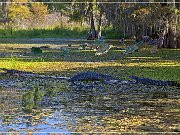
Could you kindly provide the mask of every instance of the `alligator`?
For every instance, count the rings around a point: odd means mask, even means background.
[[[72,77],[54,76],[39,75],[32,72],[29,72],[12,69],[11,70],[4,68],[0,68],[0,70],[6,71],[0,75],[7,74],[12,75],[17,74],[21,76],[26,76],[26,77],[30,76],[31,77],[48,78],[56,79],[67,80],[67,81],[72,83],[76,85],[78,84],[74,82],[80,82],[97,81],[110,84],[135,84],[139,83],[147,85],[167,86],[175,86],[179,88],[180,88],[180,84],[174,81],[167,81],[155,80],[147,78],[141,78],[137,76],[130,76],[130,78],[134,80],[130,81],[127,81],[118,79],[110,75],[104,74],[99,73],[90,71],[84,72],[79,73],[75,75]]]
[[[103,88],[103,86],[99,85],[103,83],[104,84],[125,84],[128,82],[126,81],[122,81],[116,78],[111,76],[112,75],[103,74],[90,71],[86,71],[88,72],[82,72],[75,75],[69,79],[67,81],[72,83],[75,88],[80,89],[91,89],[95,87],[99,89]]]
[[[155,80],[147,78],[142,78],[135,76],[130,76],[130,78],[134,80],[134,83],[139,83],[147,85],[151,85],[164,86],[175,86],[180,87],[180,84],[176,83],[178,82],[172,81],[167,81]]]
[[[86,72],[82,72],[75,75],[68,80],[69,82],[82,81],[109,81],[114,80],[121,81],[115,78],[110,75],[97,73],[96,72],[88,71]]]
[[[117,79],[111,76],[112,75],[102,74],[98,73],[89,71],[85,72],[82,72],[77,74],[72,77],[68,77],[56,76],[50,76],[42,75],[38,75],[32,72],[21,71],[19,70],[12,69],[0,68],[0,70],[6,71],[2,74],[7,74],[12,75],[16,74],[23,75],[33,75],[37,77],[46,78],[61,79],[62,79],[66,80],[70,82],[81,81],[110,81],[112,80],[121,81]]]
[[[11,75],[18,74],[35,74],[33,72],[29,72],[18,70],[12,69],[0,68],[0,70],[6,71],[5,72],[1,74],[7,74]]]

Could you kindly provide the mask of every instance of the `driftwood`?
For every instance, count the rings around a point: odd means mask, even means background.
[[[100,56],[104,54],[107,54],[112,47],[112,46],[108,44],[103,44],[105,45],[101,45],[95,54],[95,56]]]
[[[136,43],[127,47],[125,50],[125,54],[131,54],[137,51],[138,51],[138,50],[144,43],[144,41],[140,41]]]

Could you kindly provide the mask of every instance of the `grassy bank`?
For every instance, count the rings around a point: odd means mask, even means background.
[[[68,54],[64,54],[59,48],[61,47],[57,45],[50,45],[50,49],[45,49],[41,55],[35,55],[31,54],[30,49],[33,46],[42,46],[35,44],[1,44],[0,49],[1,58],[0,59],[0,67],[3,68],[8,68],[8,69],[12,68],[40,73],[47,74],[55,74],[67,76],[71,76],[78,72],[91,70],[92,71],[97,71],[97,72],[110,74],[119,78],[128,79],[132,75],[136,75],[142,77],[146,77],[154,79],[164,80],[168,80],[180,82],[180,55],[179,57],[180,50],[178,49],[167,50],[165,49],[160,50],[155,54],[151,54],[147,48],[143,48],[138,52],[129,55],[123,56],[123,50],[116,50],[115,47],[110,50],[108,56],[94,56],[95,52],[92,50],[83,50],[81,51],[77,49],[79,45],[73,45]]]

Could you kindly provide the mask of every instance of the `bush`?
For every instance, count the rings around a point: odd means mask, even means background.
[[[33,47],[32,46],[31,51],[33,54],[38,54],[42,53],[42,52],[41,48],[37,47]]]
[[[102,30],[102,35],[106,37],[108,39],[118,39],[123,37],[123,34],[118,30],[111,28],[113,27],[109,27],[105,29],[104,27]]]

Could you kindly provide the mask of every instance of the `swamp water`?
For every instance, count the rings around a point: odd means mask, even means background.
[[[121,132],[126,131],[131,132],[135,131],[157,132],[162,132],[166,131],[173,132],[179,130],[179,113],[180,109],[179,94],[179,89],[171,87],[151,86],[147,86],[138,84],[118,85],[119,84],[113,85],[100,84],[88,89],[80,89],[70,85],[62,81],[55,81],[49,80],[52,84],[50,88],[53,92],[48,96],[44,96],[40,106],[32,111],[31,113],[26,113],[22,107],[22,96],[29,91],[30,91],[32,84],[25,82],[28,80],[32,82],[34,81],[27,79],[23,78],[22,80],[19,79],[15,81],[12,79],[6,80],[6,88],[2,87],[1,89],[0,104],[1,102],[0,111],[0,132],[57,132],[61,133],[84,132]],[[34,83],[38,81],[40,89],[45,89],[46,85],[42,84],[46,80],[35,80]],[[11,88],[7,88],[7,86],[11,86]],[[1,86],[3,81],[1,79]],[[12,88],[13,85],[16,88]]]
[[[96,90],[96,89],[84,91],[85,90],[69,90],[65,91],[57,92],[52,96],[48,97],[44,97],[41,106],[29,113],[24,112],[22,108],[22,93],[26,93],[19,90],[11,89],[4,89],[4,87],[1,91],[1,102],[0,125],[0,132],[24,132],[28,131],[37,132],[75,132],[76,127],[83,118],[87,122],[91,121],[91,118],[96,118],[96,120],[93,120],[94,124],[98,124],[98,117],[107,116],[116,113],[120,110],[122,110],[122,106],[119,106],[117,101],[118,99],[117,95],[111,95],[107,92],[103,92],[102,90]]]

